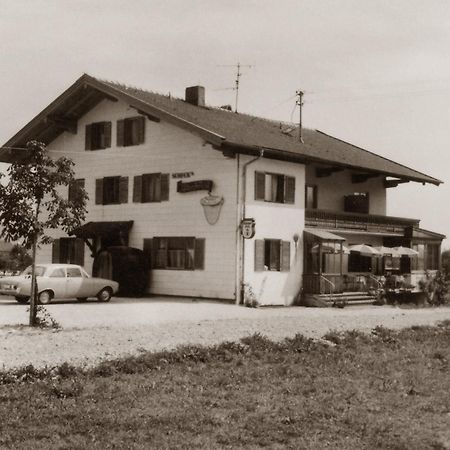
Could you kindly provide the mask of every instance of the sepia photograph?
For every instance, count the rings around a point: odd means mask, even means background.
[[[445,0],[75,0],[0,0],[0,449],[167,449],[450,450],[450,3]]]

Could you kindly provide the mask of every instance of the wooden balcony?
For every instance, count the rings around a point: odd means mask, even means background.
[[[407,230],[412,230],[412,226],[419,226],[419,220],[413,219],[378,215],[355,213],[339,212],[316,209],[305,209],[305,226],[309,228],[318,228],[330,230],[341,230],[359,232],[366,232],[389,235],[406,236],[408,232]]]

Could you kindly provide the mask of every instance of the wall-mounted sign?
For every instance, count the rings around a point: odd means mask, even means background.
[[[196,181],[188,182],[178,181],[177,184],[177,192],[183,193],[201,190],[205,190],[211,193],[213,185],[213,181],[211,180],[198,180]]]
[[[255,219],[251,218],[244,218],[241,222],[241,233],[244,239],[250,239],[254,237],[255,233]]]
[[[194,172],[179,172],[177,173],[172,173],[172,177],[173,179],[188,178],[194,175]]]

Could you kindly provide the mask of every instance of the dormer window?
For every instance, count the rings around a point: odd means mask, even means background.
[[[129,118],[117,121],[117,146],[131,146],[138,145],[144,143],[145,139],[145,117],[141,116]]]
[[[111,122],[98,122],[87,125],[86,124],[85,147],[86,150],[96,150],[103,149],[111,147]]]

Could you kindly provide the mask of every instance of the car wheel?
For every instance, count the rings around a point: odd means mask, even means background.
[[[85,302],[87,301],[87,297],[79,297],[76,299],[80,302]]]
[[[30,298],[31,297],[26,297],[16,296],[15,298],[18,303],[23,304],[27,304],[29,302]]]
[[[101,302],[108,302],[111,300],[112,294],[110,288],[103,288],[97,295],[97,299]]]
[[[38,299],[38,303],[43,305],[48,304],[51,302],[52,298],[50,291],[44,291],[40,293]]]

